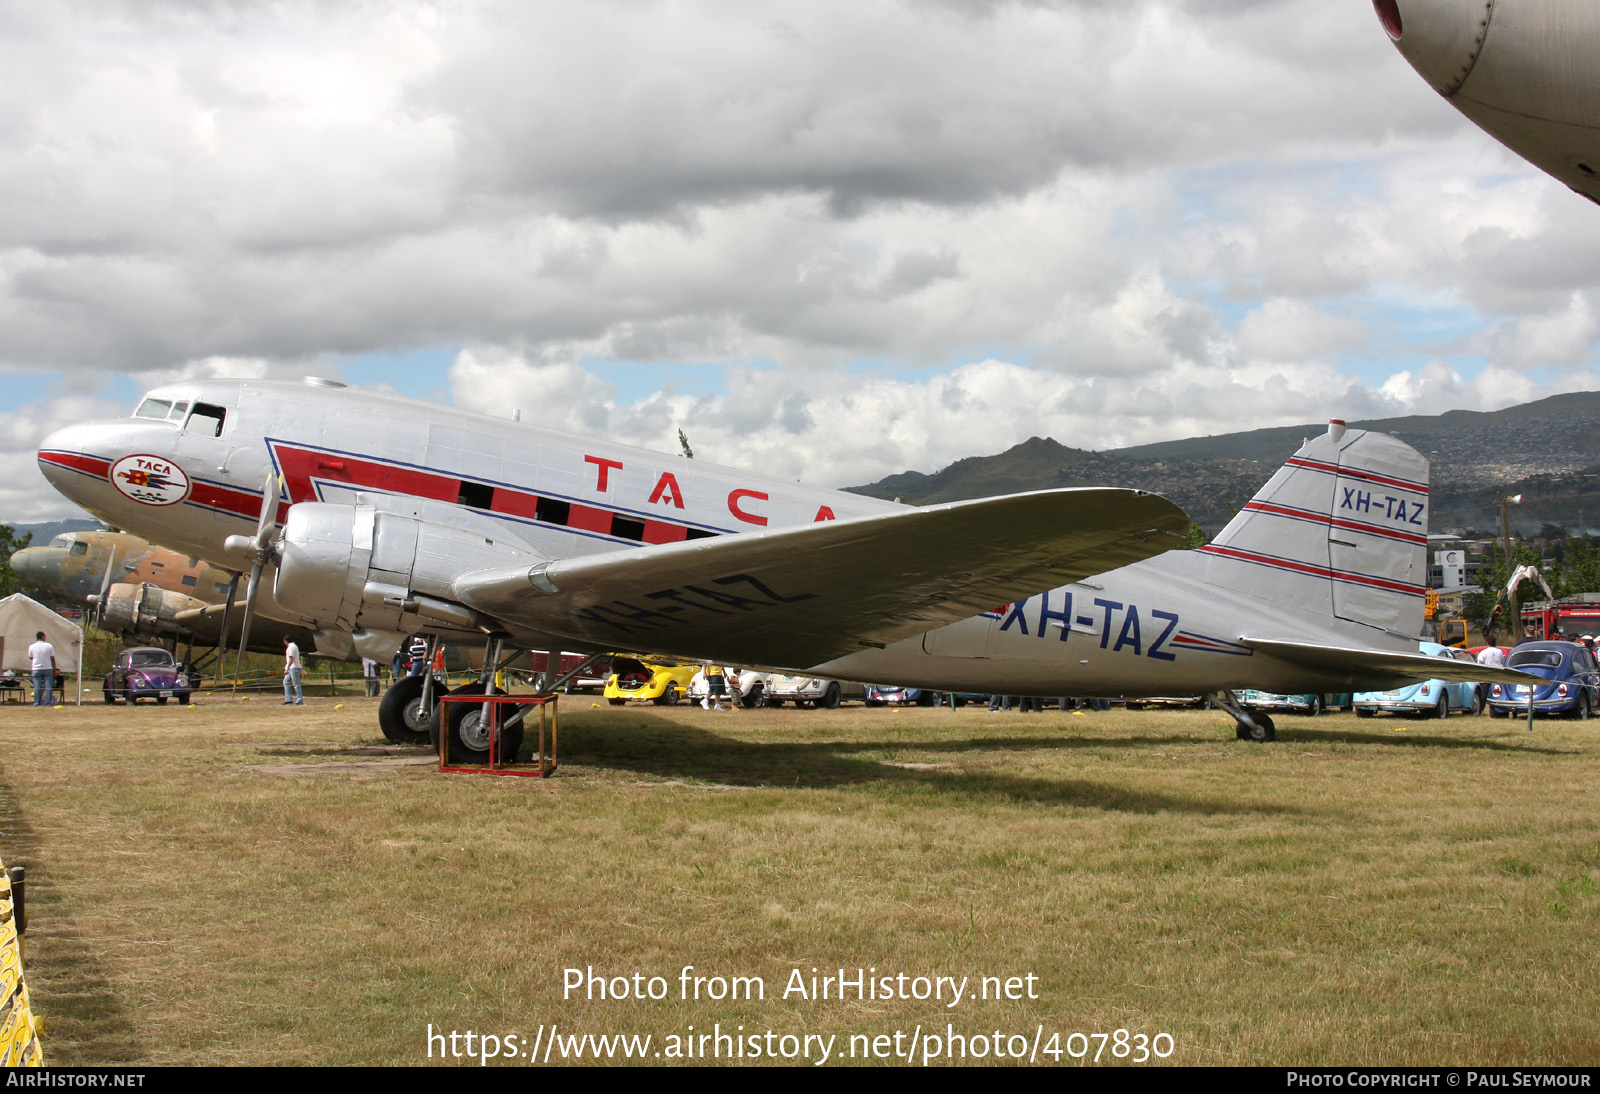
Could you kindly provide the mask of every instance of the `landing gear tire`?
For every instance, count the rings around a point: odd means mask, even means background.
[[[1238,739],[1261,743],[1275,741],[1275,726],[1270,716],[1256,712],[1252,712],[1252,717],[1255,723],[1253,726],[1242,722],[1237,723],[1236,734]]]
[[[489,762],[489,724],[487,719],[490,704],[452,703],[435,707],[434,733],[444,732],[446,736],[449,762],[456,764],[482,765]],[[500,729],[497,762],[510,764],[521,749],[523,738],[523,726],[519,723],[514,727]],[[484,695],[484,684],[474,682],[450,691],[450,695]],[[516,709],[501,707],[497,716],[504,720],[514,716]]]
[[[378,716],[380,728],[387,740],[397,744],[418,747],[430,745],[433,709],[423,707],[422,696],[424,680],[423,676],[406,676],[394,683],[385,693],[380,701]]]

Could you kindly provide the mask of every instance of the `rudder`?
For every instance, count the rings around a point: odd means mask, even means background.
[[[1384,630],[1395,636],[1414,637],[1421,631],[1426,565],[1429,464],[1420,453],[1391,436],[1348,428],[1334,420],[1327,433],[1304,444],[1203,552],[1209,556],[1206,581],[1284,604]]]

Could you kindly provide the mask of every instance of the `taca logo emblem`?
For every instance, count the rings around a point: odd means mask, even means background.
[[[174,463],[151,455],[131,455],[116,461],[110,468],[109,480],[122,494],[142,504],[162,506],[175,504],[184,500],[189,493],[190,483],[184,471]]]

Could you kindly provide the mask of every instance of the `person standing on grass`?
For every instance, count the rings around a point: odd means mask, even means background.
[[[302,676],[303,666],[301,650],[286,634],[283,639],[285,651],[285,664],[283,681],[285,697],[284,705],[303,705]]]
[[[375,660],[363,657],[361,662],[365,688],[366,697],[377,697],[379,693],[379,666]]]
[[[52,644],[48,642],[43,631],[38,631],[36,635],[36,641],[28,648],[34,689],[34,705],[43,707],[52,705],[56,667],[55,652]]]

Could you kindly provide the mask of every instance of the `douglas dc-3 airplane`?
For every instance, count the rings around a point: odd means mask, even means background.
[[[1474,123],[1538,167],[1592,201],[1600,201],[1600,39],[1600,5],[1591,0],[1373,0],[1380,22],[1403,56],[1431,86]]]
[[[223,642],[223,606],[238,593],[235,574],[127,533],[100,530],[62,533],[43,546],[29,546],[11,554],[11,569],[29,583],[90,607],[97,627],[128,639],[189,642],[191,668],[203,667],[193,663],[192,645],[216,646]],[[287,633],[308,652],[347,659],[351,644],[347,635],[335,635],[335,648],[316,645],[312,634],[301,627],[269,620],[252,632],[252,650],[280,652],[282,636]],[[227,626],[232,643],[238,643],[243,612],[235,610]]]
[[[404,634],[421,631],[451,642],[486,641],[485,665],[497,664],[502,649],[642,650],[943,690],[1040,695],[1136,695],[1213,692],[1238,721],[1240,737],[1272,739],[1271,719],[1242,709],[1228,690],[1248,686],[1281,692],[1373,690],[1460,670],[1475,679],[1521,680],[1523,674],[1448,663],[1419,654],[1428,505],[1428,462],[1401,441],[1334,423],[1292,458],[1206,549],[1168,552],[1189,526],[1182,510],[1159,496],[1128,489],[1059,489],[915,508],[314,380],[299,384],[242,380],[180,383],[150,391],[129,418],[70,426],[46,438],[37,458],[49,481],[92,514],[228,568],[252,570],[247,603],[277,619],[346,632],[364,655],[387,659]],[[391,739],[424,740],[432,707],[425,677],[400,682],[385,695],[380,720]],[[482,758],[489,744],[476,715],[452,703],[448,745],[461,758]],[[509,726],[500,754],[513,754],[521,729]],[[252,595],[270,572],[271,597]]]

